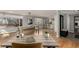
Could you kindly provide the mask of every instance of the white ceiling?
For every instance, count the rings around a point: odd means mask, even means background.
[[[53,17],[56,13],[56,10],[0,10],[0,13],[12,14],[17,15],[28,15],[29,12],[31,12],[31,15],[36,16],[48,17],[53,18]],[[70,14],[74,14],[79,13],[79,11],[75,10],[58,10],[62,13]]]
[[[0,13],[7,13],[20,15],[28,15],[29,12],[31,12],[31,15],[36,16],[49,17],[53,17],[56,12],[55,10],[0,10]]]
[[[79,10],[62,10],[59,12],[66,14],[79,14]]]

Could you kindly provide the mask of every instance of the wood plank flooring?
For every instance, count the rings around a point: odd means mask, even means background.
[[[63,48],[79,48],[79,40],[74,39],[76,40],[72,39],[62,37],[57,39],[58,41],[57,42],[61,45],[58,47]]]

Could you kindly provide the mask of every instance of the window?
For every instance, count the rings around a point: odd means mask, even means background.
[[[4,17],[6,18],[0,18],[0,25],[3,26],[19,26],[19,23],[21,27],[22,25],[22,19],[14,18],[10,18]]]

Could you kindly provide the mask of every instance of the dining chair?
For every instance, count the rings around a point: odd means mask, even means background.
[[[20,43],[12,43],[12,48],[42,48],[42,43],[32,43],[28,44]]]

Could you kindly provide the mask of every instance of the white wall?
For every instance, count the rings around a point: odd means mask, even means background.
[[[58,38],[60,35],[60,25],[59,21],[60,23],[59,18],[59,12],[57,11],[54,17],[54,30],[56,33]]]
[[[73,33],[74,31],[74,15],[71,15],[67,13],[62,13],[60,14],[64,16],[64,29],[62,30],[68,30],[68,31]]]
[[[73,20],[70,20],[70,15],[66,13],[62,13],[59,11],[57,11],[54,17],[55,18],[54,25],[54,30],[57,34],[57,37],[61,36],[60,35],[60,19],[59,15],[63,15],[64,17],[64,29],[62,30],[66,30],[71,31],[70,24],[70,22]],[[72,31],[73,31],[73,30],[72,29]]]
[[[67,14],[67,30],[70,31],[70,16],[71,15]]]
[[[74,30],[74,15],[67,14],[63,14],[64,16],[64,29],[70,31],[68,32],[72,32],[73,34]]]
[[[70,10],[66,11],[68,10],[66,10],[60,11],[60,14],[63,14],[65,18],[65,22],[64,20],[65,24],[64,26],[65,28],[66,29],[70,32],[74,33],[74,16],[79,16],[79,15],[76,15],[76,12],[74,10]]]
[[[74,15],[70,15],[70,20],[69,24],[70,28],[69,26],[69,32],[75,33],[74,32]]]
[[[67,30],[67,14],[65,14],[64,17],[64,29]]]

